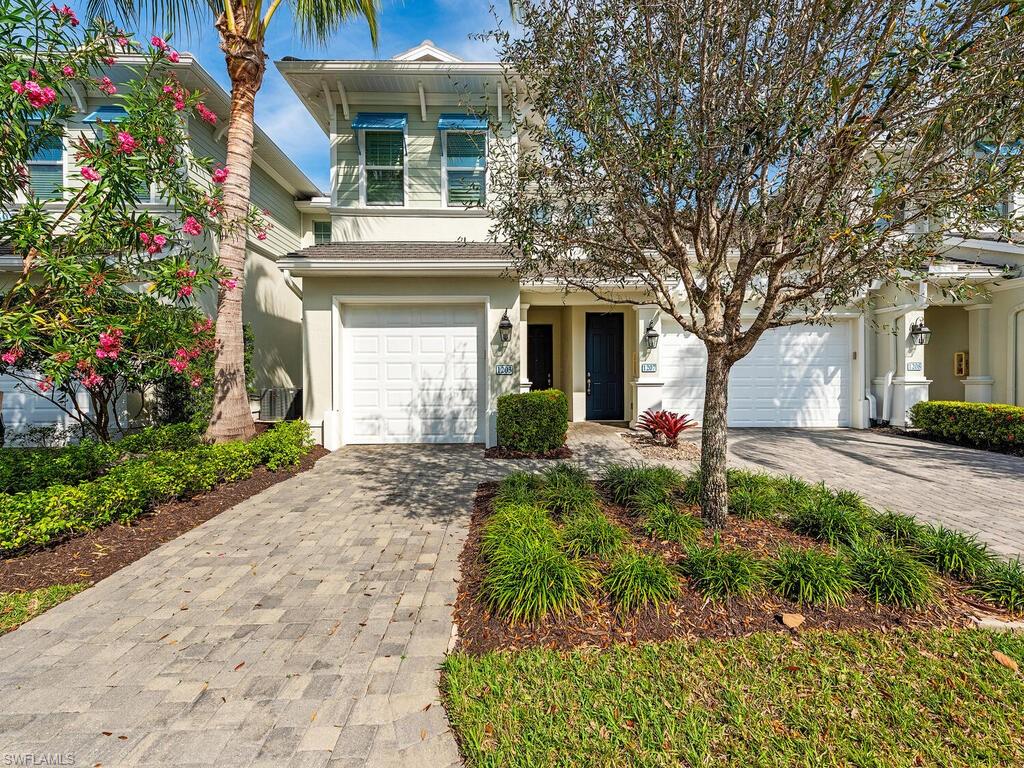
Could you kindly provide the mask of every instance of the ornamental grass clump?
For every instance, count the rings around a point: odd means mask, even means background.
[[[788,524],[795,532],[811,536],[832,546],[846,545],[851,546],[864,539],[870,539],[875,533],[869,521],[869,510],[860,498],[851,492],[843,491],[834,493],[821,486],[819,492],[804,499],[802,504],[794,508],[789,517]]]
[[[976,536],[951,529],[941,526],[927,526],[924,534],[914,548],[920,558],[940,573],[964,580],[973,580],[987,570],[994,561],[994,556],[985,544],[979,541]]]
[[[782,501],[777,478],[762,472],[750,472],[739,470],[730,470],[727,474],[729,501],[729,512],[745,519],[769,520],[777,518]]]
[[[613,562],[602,582],[602,587],[619,611],[628,612],[649,606],[659,609],[661,605],[675,597],[678,592],[678,579],[662,558],[656,554],[628,550],[619,555]]]
[[[526,504],[507,504],[495,510],[482,527],[480,550],[485,559],[490,556],[505,542],[513,539],[534,538],[558,540],[558,530],[546,510],[539,506]]]
[[[562,532],[563,549],[573,557],[595,557],[606,560],[619,552],[626,537],[626,531],[621,527],[613,523],[601,512],[585,512],[573,515],[565,522]]]
[[[676,470],[663,465],[648,465],[641,463],[624,465],[612,465],[606,472],[603,479],[611,497],[615,503],[636,509],[643,504],[651,504],[670,500],[674,492],[683,487],[685,480],[684,476]]]
[[[919,608],[931,602],[934,596],[933,575],[929,569],[907,552],[887,544],[880,543],[860,542],[853,549],[851,555],[852,576],[856,585],[871,601],[906,608]]]
[[[582,467],[569,464],[560,464],[544,472],[543,477],[543,486],[539,495],[541,503],[552,512],[566,518],[572,514],[599,511],[598,494]]]
[[[571,557],[561,549],[557,536],[548,535],[519,535],[507,538],[497,543],[488,555],[482,586],[482,593],[485,603],[501,617],[513,623],[534,621],[550,614],[561,615],[569,611],[578,611],[590,592],[595,579],[595,570],[583,560]]]
[[[928,531],[927,527],[912,516],[887,510],[883,513],[877,514],[871,518],[871,524],[879,533],[884,540],[898,547],[915,547],[921,544]]]
[[[687,577],[694,588],[709,600],[720,600],[732,597],[744,597],[753,593],[761,585],[763,569],[761,562],[751,553],[743,550],[727,550],[721,546],[719,539],[716,535],[713,545],[704,547],[696,545],[689,548],[685,558],[679,565],[680,571]]]
[[[776,558],[767,565],[765,580],[767,586],[780,595],[802,605],[840,606],[844,604],[853,586],[850,565],[841,557],[813,548],[805,549],[785,546],[780,549]]]
[[[536,503],[539,491],[543,484],[541,478],[537,475],[521,471],[515,471],[506,476],[500,483],[494,498],[495,507],[511,504],[522,505],[530,505]]]
[[[1008,561],[996,559],[977,578],[970,591],[986,600],[1007,610],[1017,613],[1024,613],[1024,566],[1019,558]]]
[[[642,525],[645,531],[654,538],[661,541],[668,541],[684,546],[689,546],[696,543],[698,537],[703,528],[703,524],[700,518],[682,511],[670,503],[659,503],[644,509]]]

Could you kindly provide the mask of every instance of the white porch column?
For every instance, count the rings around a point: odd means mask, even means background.
[[[994,379],[991,375],[991,362],[989,346],[991,337],[990,326],[991,304],[977,304],[964,307],[969,319],[969,334],[968,377],[964,379],[964,399],[969,402],[992,403]]]
[[[519,314],[518,342],[519,346],[519,372],[520,376],[519,387],[520,392],[529,392],[533,383],[528,379],[528,324],[527,320],[528,316],[529,304],[520,303]]]
[[[894,342],[897,363],[892,384],[892,407],[890,423],[895,426],[903,427],[908,425],[908,412],[915,403],[928,400],[928,388],[931,382],[925,377],[924,364],[924,347],[913,342],[911,335],[911,329],[919,320],[923,322],[924,309],[913,309],[896,320],[896,335]]]
[[[637,352],[638,366],[633,372],[635,377],[632,381],[634,410],[630,417],[630,426],[635,427],[639,416],[649,409],[662,409],[662,394],[663,380],[660,373],[660,345],[654,349],[650,349],[645,338],[648,326],[652,324],[656,331],[661,335],[661,313],[657,307],[635,306],[633,329]]]

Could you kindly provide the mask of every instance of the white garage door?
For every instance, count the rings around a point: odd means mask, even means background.
[[[481,394],[482,309],[470,306],[391,305],[387,306],[348,306],[343,313],[342,369],[344,438],[347,443],[424,443],[483,442]]]
[[[749,355],[732,368],[729,390],[728,425],[736,427],[829,427],[850,426],[851,347],[849,322],[838,322],[833,326],[794,326],[766,331]],[[702,342],[673,323],[666,323],[661,352],[661,364],[664,378],[663,407],[702,419],[706,352]]]

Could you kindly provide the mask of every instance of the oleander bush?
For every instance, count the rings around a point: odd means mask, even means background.
[[[591,556],[606,560],[620,551],[627,535],[624,529],[610,521],[602,512],[584,512],[575,514],[566,521],[562,530],[562,540],[565,551],[574,557]]]
[[[852,573],[855,584],[871,601],[906,608],[918,608],[931,602],[934,596],[934,578],[930,569],[906,551],[885,543],[858,542],[853,548],[851,554]]]
[[[921,559],[940,573],[964,580],[973,580],[986,571],[992,564],[995,558],[987,546],[978,540],[975,536],[941,526],[926,526],[924,535],[915,543],[914,548]]]
[[[1024,613],[1024,566],[1019,558],[1008,561],[999,559],[993,560],[985,571],[979,574],[970,591],[990,602],[1012,612]]]
[[[102,476],[75,485],[55,484],[35,490],[0,495],[0,554],[9,555],[27,547],[41,546],[115,521],[128,522],[157,504],[176,498],[185,498],[210,489],[221,481],[247,478],[258,465],[274,470],[297,464],[312,444],[308,426],[304,421],[282,423],[247,442],[195,446],[181,450],[160,450],[115,464]]]
[[[976,403],[953,401],[922,401],[911,407],[909,414],[912,426],[921,430],[928,436],[964,445],[996,450],[1021,449],[1024,445],[1024,407],[1000,404]]]
[[[556,389],[509,394],[500,396],[497,403],[497,441],[499,446],[514,451],[531,454],[541,454],[556,450],[564,444],[568,425],[568,403],[564,392]]]
[[[189,425],[170,425],[144,429],[111,444],[89,440],[59,448],[16,448],[0,449],[0,493],[16,493],[42,489],[55,484],[72,485],[97,478],[124,457],[136,454],[144,454],[159,450],[181,450],[199,445],[200,434]]]
[[[688,549],[685,559],[679,565],[680,571],[687,577],[694,588],[708,599],[720,600],[732,597],[744,597],[750,595],[762,584],[763,564],[749,551],[737,549],[724,549],[717,537],[711,546],[693,546]]]
[[[655,553],[645,553],[634,550],[627,550],[618,556],[612,563],[602,582],[602,586],[614,605],[622,612],[629,612],[649,605],[657,609],[664,603],[675,597],[679,589],[678,579],[661,556]]]
[[[815,548],[801,549],[789,546],[781,547],[776,558],[767,565],[765,576],[766,586],[786,598],[803,605],[839,606],[844,604],[853,586],[850,566],[843,557],[825,552]]]

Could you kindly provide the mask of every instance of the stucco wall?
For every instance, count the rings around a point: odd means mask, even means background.
[[[990,350],[992,365],[991,375],[995,378],[993,386],[993,398],[995,402],[1006,402],[1024,406],[1024,329],[1021,314],[1024,310],[1024,285],[1016,282],[993,288],[989,298],[992,307],[990,321]]]
[[[929,390],[929,398],[933,400],[964,400],[963,377],[956,377],[953,372],[953,353],[969,351],[968,324],[968,314],[962,307],[954,306],[943,307],[933,306],[925,311],[925,323],[933,331],[931,341],[925,348],[925,376],[932,381]]]
[[[486,407],[490,440],[494,440],[496,401],[500,394],[517,391],[520,378],[518,351],[519,323],[514,322],[519,313],[519,288],[516,280],[497,277],[307,277],[303,279],[303,346],[304,368],[303,377],[305,418],[319,431],[326,411],[334,410],[334,393],[335,377],[344,373],[334,370],[333,341],[337,336],[333,306],[335,296],[354,296],[362,298],[379,297],[382,304],[388,303],[389,297],[422,297],[426,303],[439,297],[485,297],[489,304],[486,333],[488,358],[485,364],[487,386]],[[513,338],[508,344],[501,344],[497,327],[505,310],[513,321]],[[495,363],[510,363],[514,365],[513,375],[495,375]]]

